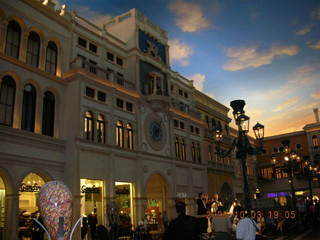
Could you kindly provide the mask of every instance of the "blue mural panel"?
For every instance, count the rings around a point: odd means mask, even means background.
[[[159,56],[162,61],[162,62],[166,63],[166,49],[164,45],[158,42],[158,41],[151,37],[141,30],[139,30],[139,47],[142,52],[147,52],[148,46],[149,48],[147,41],[151,42],[153,44],[157,47]]]

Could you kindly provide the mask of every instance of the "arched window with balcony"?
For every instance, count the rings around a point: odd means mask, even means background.
[[[122,121],[117,121],[116,126],[116,145],[123,148],[124,146],[124,125]]]
[[[105,119],[103,115],[101,114],[99,114],[97,120],[96,124],[97,132],[97,139],[98,143],[105,143],[106,136],[105,127],[106,123],[105,125]]]
[[[27,52],[27,56],[26,60],[27,64],[29,64],[33,66],[38,67],[39,63],[40,49],[40,39],[39,35],[35,32],[30,32],[28,39]]]
[[[12,127],[13,123],[14,106],[15,102],[15,98],[16,84],[13,78],[9,76],[4,76],[1,81],[0,84],[0,124]]]
[[[15,21],[11,20],[13,21],[10,21],[7,27],[6,45],[5,50],[6,55],[19,59],[19,55],[21,36],[21,28],[19,24]]]
[[[54,135],[54,130],[55,110],[55,97],[53,93],[49,91],[47,91],[44,93],[43,102],[42,129],[42,134],[45,135],[53,137]]]
[[[31,84],[26,84],[24,87],[23,99],[22,114],[22,118],[21,129],[33,132],[34,131],[35,123],[36,103],[36,91],[35,87]]]
[[[84,122],[84,131],[85,137],[87,140],[94,141],[94,133],[93,122],[94,120],[92,112],[88,111],[86,113],[85,111]]]
[[[131,149],[132,151],[134,148],[134,139],[133,128],[131,124],[129,122],[126,127],[127,133],[127,148]]]
[[[46,52],[46,58],[45,71],[51,74],[56,75],[57,66],[58,50],[57,46],[53,41],[49,41]]]

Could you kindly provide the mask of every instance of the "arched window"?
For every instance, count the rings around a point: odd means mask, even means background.
[[[196,160],[196,147],[194,142],[192,142],[192,146],[191,150],[192,152],[192,159],[194,163]]]
[[[116,144],[120,147],[124,147],[124,126],[122,121],[117,121],[116,126]]]
[[[186,148],[185,141],[186,140],[182,139],[181,144],[181,158],[182,160],[186,160]]]
[[[313,147],[318,147],[319,145],[318,139],[316,135],[313,135],[312,137],[312,141]]]
[[[177,158],[180,158],[180,146],[179,139],[177,136],[175,139],[175,154]]]
[[[16,85],[14,80],[9,76],[5,76],[0,83],[0,124],[1,124],[12,127],[13,121],[14,107],[15,99],[15,95]]]
[[[201,163],[201,152],[200,143],[197,143],[197,148],[196,152],[197,158],[195,159],[199,162],[197,163]]]
[[[208,160],[211,161],[213,160],[212,155],[212,146],[210,145],[208,145]]]
[[[52,41],[51,40],[48,44],[46,52],[46,60],[45,71],[51,74],[55,75],[56,73],[57,66],[57,62],[58,50],[56,44]]]
[[[55,98],[54,94],[49,91],[48,91],[44,93],[43,102],[43,107],[42,126],[42,134],[45,135],[53,137],[54,135],[54,129],[55,109]]]
[[[19,53],[21,34],[21,28],[19,24],[15,21],[10,21],[7,28],[6,45],[6,47],[5,51],[6,55],[16,58],[19,58]]]
[[[94,137],[93,124],[93,114],[89,111],[88,110],[85,114],[84,119],[84,129],[85,137],[87,140],[94,141]]]
[[[23,130],[27,130],[33,132],[34,130],[35,123],[36,97],[36,90],[34,86],[30,84],[26,84],[24,87],[23,99],[22,116],[22,122],[21,127]]]
[[[105,119],[103,115],[101,114],[99,114],[97,120],[96,126],[97,130],[97,141],[100,143],[105,143]]]
[[[133,139],[134,141],[133,129],[131,124],[127,124],[127,147],[132,150],[133,150],[134,146],[134,142]]]
[[[40,48],[40,38],[38,34],[34,32],[30,32],[28,39],[27,54],[27,60],[26,58],[27,63],[33,66],[38,67],[39,62]]]

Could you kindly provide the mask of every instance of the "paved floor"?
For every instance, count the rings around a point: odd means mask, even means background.
[[[314,230],[309,234],[303,238],[301,239],[304,240],[319,240],[320,238],[320,227]]]

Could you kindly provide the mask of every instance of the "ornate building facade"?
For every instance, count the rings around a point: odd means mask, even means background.
[[[73,208],[74,220],[81,215],[96,214],[98,223],[106,225],[108,221],[108,207],[115,204],[134,226],[147,213],[154,220],[159,212],[167,211],[170,218],[174,215],[174,199],[185,198],[190,215],[195,212],[195,198],[199,192],[207,192],[231,199],[233,195],[233,158],[221,159],[216,158],[211,130],[217,124],[223,128],[227,137],[222,147],[230,146],[228,108],[196,90],[192,81],[171,70],[169,62],[168,40],[166,32],[135,9],[111,19],[101,28],[63,7],[57,10],[53,1],[30,0],[8,1],[0,0],[0,192],[0,230],[4,239],[17,239],[25,224],[21,220],[31,216],[38,211],[37,194],[41,185],[50,180],[60,180],[66,183],[73,195]]]

